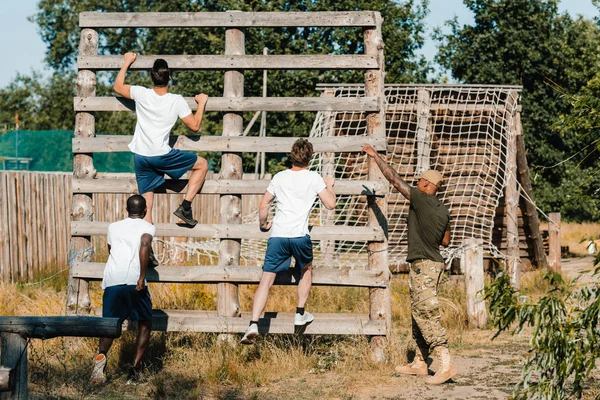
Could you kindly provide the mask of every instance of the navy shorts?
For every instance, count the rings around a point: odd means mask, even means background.
[[[166,174],[173,179],[180,179],[186,172],[192,168],[198,159],[196,154],[175,149],[171,149],[168,154],[157,156],[145,156],[134,153],[134,162],[137,185],[139,194],[143,194],[154,190],[165,182],[164,175]]]
[[[150,295],[147,287],[140,291],[136,291],[136,285],[118,285],[105,288],[103,298],[102,316],[105,317],[119,318],[123,320],[128,319],[132,321],[147,321],[152,319],[152,305]]]
[[[302,237],[289,238],[285,237],[272,237],[268,239],[267,248],[262,271],[275,273],[288,270],[291,264],[291,258],[294,257],[296,264],[296,268],[298,272],[300,271],[313,260],[313,254],[312,243],[309,235]]]

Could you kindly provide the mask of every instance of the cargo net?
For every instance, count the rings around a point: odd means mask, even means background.
[[[418,181],[414,177],[426,169],[434,169],[442,173],[444,181],[437,196],[449,207],[451,218],[451,245],[441,252],[447,262],[463,253],[465,238],[483,239],[484,250],[494,257],[505,258],[492,241],[495,214],[507,180],[506,166],[507,142],[518,104],[518,89],[514,87],[447,85],[386,85],[385,94],[387,149],[387,160],[404,180],[414,187]],[[367,268],[368,258],[367,242],[337,241],[314,241],[315,266]],[[389,266],[406,264],[408,201],[390,185],[388,200]],[[335,212],[328,212],[317,200],[309,221],[310,225],[322,225],[367,226],[368,220],[366,196],[338,196]],[[327,176],[334,174],[336,179],[368,180],[368,166],[366,154],[358,153],[317,153],[309,167]],[[367,136],[366,114],[357,112],[318,112],[309,137],[313,137],[360,136]],[[267,241],[242,240],[241,263],[248,265],[262,264]],[[364,96],[363,85],[321,86],[321,96],[350,97]],[[207,242],[188,243],[185,250],[190,251],[192,246],[201,253],[218,260],[218,241],[212,240]],[[258,224],[257,210],[243,216],[243,224]]]

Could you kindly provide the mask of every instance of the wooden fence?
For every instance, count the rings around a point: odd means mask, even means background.
[[[0,171],[0,282],[30,281],[36,277],[57,272],[67,267],[69,260],[69,241],[71,233],[70,216],[70,208],[73,190],[71,173],[50,172]],[[126,217],[126,200],[136,189],[134,184],[129,193],[94,193],[93,200],[95,206],[94,221],[113,222]],[[219,216],[219,195],[214,195],[196,196],[193,206],[201,224],[216,224]],[[154,221],[158,223],[167,223],[177,219],[172,214],[182,200],[183,194],[179,195],[158,194],[153,212]],[[242,216],[257,210],[261,195],[242,195]],[[96,252],[105,248],[105,236],[94,236],[91,248]],[[135,182],[134,174],[119,174],[119,179],[123,182]],[[254,174],[244,174],[243,178],[253,185]],[[210,170],[206,179],[213,179],[214,173]],[[110,178],[113,174],[102,174],[103,178]],[[161,244],[157,243],[157,250],[162,251]]]
[[[53,272],[60,268],[65,268],[68,262],[70,231],[70,207],[72,195],[71,185],[72,173],[17,172],[0,171],[0,282],[13,282],[19,280],[30,280],[37,275]]]

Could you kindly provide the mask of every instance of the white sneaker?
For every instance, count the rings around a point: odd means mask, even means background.
[[[91,384],[102,384],[106,382],[106,378],[104,372],[106,366],[107,360],[106,356],[103,354],[98,354],[95,358],[93,371],[90,380]]]
[[[308,324],[314,320],[314,316],[310,313],[306,311],[305,311],[303,315],[302,315],[298,313],[295,314],[294,323],[295,326],[302,326]]]
[[[254,339],[259,335],[258,328],[257,324],[252,323],[254,324],[250,324],[240,342],[242,344],[252,344]]]

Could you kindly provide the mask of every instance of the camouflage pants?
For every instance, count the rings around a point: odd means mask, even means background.
[[[429,260],[417,260],[411,264],[409,275],[409,286],[411,301],[412,331],[412,335],[419,349],[427,354],[432,351],[436,347],[447,347],[446,330],[441,326],[440,321],[441,316],[438,298],[438,288],[441,276],[444,269],[444,263],[436,262]]]

